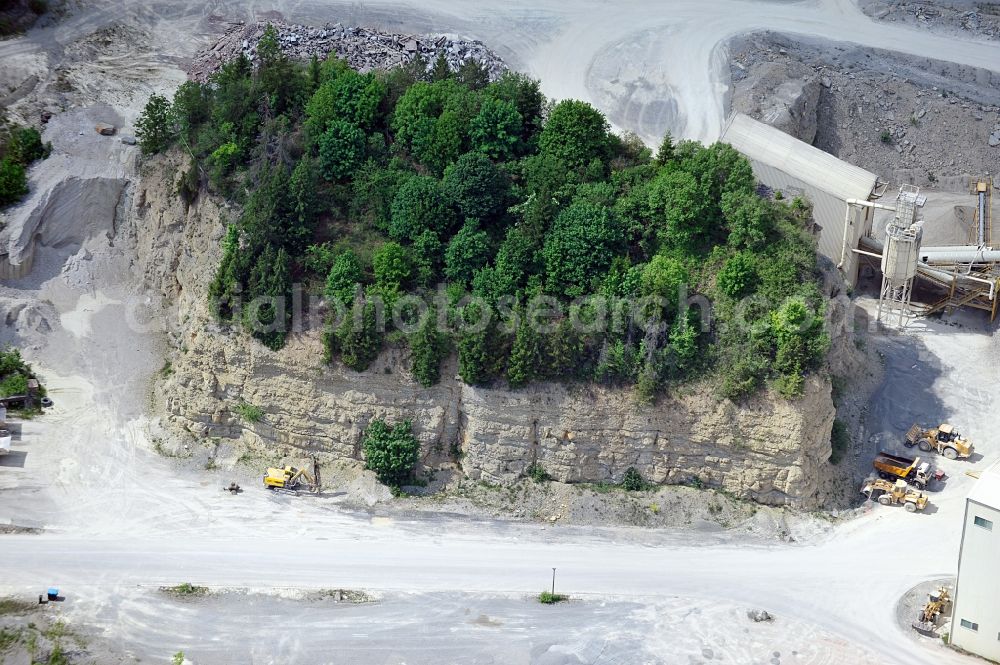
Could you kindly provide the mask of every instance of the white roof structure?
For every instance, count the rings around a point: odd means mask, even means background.
[[[789,135],[778,129],[739,113],[732,116],[724,130],[722,140],[748,156],[752,161],[775,168],[807,184],[830,193],[844,200],[851,198],[866,200],[873,192],[877,179],[875,174],[843,161],[832,155]]]
[[[849,284],[853,283],[857,265],[857,256],[849,250],[856,248],[865,226],[862,220],[852,219],[845,233],[847,206],[846,199],[872,200],[879,180],[875,174],[843,161],[776,128],[739,113],[730,118],[719,141],[730,144],[750,160],[756,177],[760,182],[790,198],[801,195],[812,203],[814,219],[817,225],[819,252],[837,265],[843,256],[846,263],[841,267]],[[845,242],[849,245],[844,253]]]
[[[1000,510],[1000,459],[985,470],[980,477],[969,494],[968,499],[985,506]]]

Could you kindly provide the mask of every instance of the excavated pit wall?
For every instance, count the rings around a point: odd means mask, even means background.
[[[806,381],[804,397],[792,402],[766,392],[741,405],[717,398],[707,388],[694,386],[653,406],[638,407],[628,390],[591,386],[543,384],[516,391],[465,386],[455,376],[453,359],[444,369],[440,385],[422,389],[406,369],[406,351],[389,349],[364,373],[322,365],[319,332],[298,333],[280,353],[271,351],[241,335],[220,329],[208,315],[205,292],[220,255],[219,243],[226,222],[236,214],[204,194],[186,211],[173,186],[182,159],[174,155],[144,164],[130,225],[137,252],[136,266],[147,285],[177,307],[171,317],[181,325],[171,337],[177,350],[171,355],[171,371],[154,389],[171,429],[182,437],[223,438],[250,448],[269,448],[289,457],[318,453],[324,458],[361,460],[360,440],[366,426],[374,418],[410,419],[422,445],[422,463],[431,468],[457,463],[468,477],[502,483],[515,481],[535,462],[558,481],[615,481],[632,465],[651,481],[677,483],[697,481],[763,503],[814,508],[824,501],[834,469],[829,463],[831,430],[835,413],[829,381],[812,376]],[[232,411],[241,401],[262,408],[264,417],[250,424]]]

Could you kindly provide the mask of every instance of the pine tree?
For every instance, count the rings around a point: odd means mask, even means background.
[[[437,328],[437,317],[434,309],[427,311],[426,317],[417,332],[410,339],[412,366],[412,370],[415,377],[422,386],[429,387],[438,383],[440,376],[440,364],[446,354],[446,338]]]
[[[662,166],[673,159],[675,152],[675,146],[671,135],[668,131],[664,136],[662,140],[656,155],[656,163]]]
[[[356,301],[351,315],[345,317],[340,327],[337,331],[337,343],[341,356],[341,361],[348,367],[359,372],[367,369],[377,357],[380,350],[382,341],[377,320],[375,305],[362,297]]]
[[[440,51],[431,71],[430,75],[431,81],[439,81],[451,78],[453,75],[444,52]]]
[[[515,389],[525,386],[537,377],[542,364],[543,356],[543,350],[541,336],[531,321],[522,320],[514,339],[507,370],[507,379],[511,388]]]
[[[311,57],[309,65],[308,75],[309,85],[309,93],[312,94],[319,88],[321,80],[321,67],[317,55],[314,53]]]
[[[135,124],[135,129],[141,150],[145,154],[152,154],[160,152],[167,148],[174,138],[173,115],[170,103],[166,97],[153,93],[147,103]]]

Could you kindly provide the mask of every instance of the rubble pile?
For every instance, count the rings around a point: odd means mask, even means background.
[[[470,60],[486,65],[491,80],[495,80],[506,70],[506,66],[498,56],[479,41],[467,40],[446,36],[420,36],[380,32],[369,28],[344,26],[339,23],[329,24],[322,28],[273,22],[236,23],[212,47],[197,54],[188,69],[189,78],[203,83],[227,61],[243,53],[255,64],[257,57],[257,45],[269,23],[277,29],[282,50],[288,57],[305,60],[315,54],[321,61],[332,54],[347,61],[350,66],[362,72],[378,69],[388,69],[409,63],[418,56],[423,56],[430,68],[442,53],[454,72]]]
[[[899,54],[859,47],[828,49],[822,43],[799,41],[785,35],[758,33],[731,41],[732,107],[803,139],[804,129],[813,131],[812,144],[842,159],[896,182],[932,186],[942,178],[955,178],[964,183],[970,174],[995,173],[1000,139],[1000,74],[936,61],[914,61]],[[779,101],[790,111],[783,116],[774,112]],[[780,93],[787,89],[797,93],[782,100]],[[805,93],[811,88],[819,88],[818,98]]]
[[[920,27],[942,30],[956,34],[969,33],[979,38],[992,39],[1000,39],[1000,7],[994,3],[967,3],[950,0],[939,2],[904,0],[865,0],[860,4],[863,11],[877,20],[899,22]]]

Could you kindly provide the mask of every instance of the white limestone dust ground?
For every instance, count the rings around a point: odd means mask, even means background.
[[[719,0],[656,2],[452,2],[339,4],[313,1],[273,3],[90,2],[74,10],[60,25],[0,43],[0,83],[17,86],[30,74],[41,80],[10,112],[27,116],[52,103],[62,110],[45,130],[56,154],[31,170],[33,194],[7,217],[22,228],[47,206],[35,272],[0,288],[6,323],[0,338],[22,346],[52,392],[55,405],[44,417],[23,423],[14,454],[0,460],[0,521],[45,529],[43,536],[0,535],[1,592],[32,596],[51,583],[64,587],[66,619],[97,627],[148,662],[162,662],[185,646],[207,663],[226,662],[234,642],[242,649],[230,662],[301,662],[762,663],[971,662],[933,642],[913,641],[893,617],[897,599],[919,582],[953,573],[964,501],[973,480],[963,473],[996,460],[998,346],[981,319],[963,315],[947,322],[921,324],[908,335],[872,341],[885,353],[887,382],[873,400],[858,455],[892,444],[912,421],[953,420],[974,439],[982,456],[970,462],[935,460],[950,476],[923,515],[869,505],[862,516],[797,544],[760,543],[739,534],[707,540],[695,531],[584,530],[432,518],[417,520],[382,518],[340,510],[334,501],[272,495],[255,486],[235,497],[221,491],[225,475],[158,456],[147,407],[150,379],[163,365],[158,336],[123,325],[137,290],[126,247],[104,213],[84,224],[87,209],[119,210],[134,175],[135,148],[92,133],[96,115],[115,115],[126,129],[152,90],[170,91],[182,78],[180,64],[231,20],[275,12],[294,22],[358,22],[430,32],[451,32],[482,39],[516,66],[540,78],[548,95],[593,100],[616,125],[655,143],[666,128],[683,137],[710,140],[718,135],[725,106],[725,38],[761,28],[840,39],[988,68],[1000,68],[1000,47],[874,25],[847,0],[790,3]],[[227,587],[360,588],[385,593],[377,605],[333,607],[337,630],[327,639],[305,601],[266,601],[247,615],[226,596],[185,607],[134,587],[185,582]],[[582,600],[550,608],[532,605],[525,597],[546,587],[552,565],[558,568],[559,588]],[[747,625],[745,609],[764,608],[776,616],[775,623]],[[351,658],[339,659],[338,645],[349,645]]]
[[[334,595],[263,594],[231,589],[214,590],[206,597],[178,598],[149,587],[118,588],[114,597],[85,594],[74,607],[58,607],[60,616],[72,623],[100,624],[115,616],[114,628],[102,638],[112,658],[125,652],[148,662],[160,662],[179,650],[193,663],[219,665],[249,663],[323,663],[339,665],[397,663],[436,665],[441,663],[581,665],[585,663],[640,664],[709,663],[815,665],[867,665],[881,662],[868,651],[791,617],[777,617],[771,622],[753,623],[744,607],[696,599],[671,597],[652,601],[579,599],[553,606],[544,606],[528,595],[382,593],[370,602],[337,602]]]

